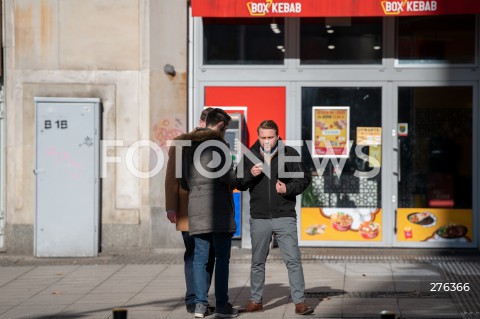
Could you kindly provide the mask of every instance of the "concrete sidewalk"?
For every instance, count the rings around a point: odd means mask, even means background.
[[[0,256],[0,318],[112,318],[112,309],[116,307],[128,308],[128,318],[193,318],[193,314],[187,314],[183,303],[184,289],[183,265],[180,251],[173,253],[124,256],[125,263],[118,262],[119,258],[104,256],[93,258],[38,259],[31,257]],[[445,258],[431,257],[373,256],[376,258],[361,258],[350,255],[316,258],[314,253],[302,251],[306,283],[307,304],[315,307],[315,313],[309,318],[380,318],[380,312],[384,310],[394,311],[396,318],[480,318],[479,308],[480,259],[470,256],[466,257],[458,256]],[[294,306],[291,301],[286,269],[277,250],[269,257],[264,298],[264,311],[260,313],[240,314],[240,318],[301,318],[294,314]],[[249,298],[249,273],[248,250],[233,250],[230,272],[230,299],[233,305],[244,306]],[[446,292],[443,284],[440,291],[431,291],[434,283],[448,283],[454,282],[471,289],[467,292]],[[142,257],[148,260],[158,258],[159,262],[151,263],[134,262]],[[211,305],[215,301],[211,292]]]

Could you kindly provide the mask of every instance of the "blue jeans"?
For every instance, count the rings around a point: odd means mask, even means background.
[[[211,244],[213,243],[215,254],[215,289],[216,307],[224,307],[228,302],[228,291],[229,267],[231,248],[231,242],[233,233],[208,233],[191,236],[195,239],[195,250],[193,266],[194,272],[194,280],[195,304],[202,304],[206,305],[208,302],[207,292],[208,294],[208,288],[206,284],[208,273],[207,269],[208,259],[211,249]]]
[[[184,270],[186,287],[185,302],[186,307],[195,303],[195,297],[193,275],[193,266],[195,246],[195,241],[193,237],[189,236],[189,232],[182,232],[182,235],[185,247],[184,260]],[[207,293],[210,288],[214,270],[215,260],[214,249],[212,244],[208,260],[206,270],[207,272],[206,277],[206,281]]]

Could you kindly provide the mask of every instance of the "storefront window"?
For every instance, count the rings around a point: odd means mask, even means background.
[[[404,132],[400,132],[399,140],[400,156],[399,207],[406,208],[472,208],[472,136],[473,132],[472,121],[472,87],[400,87],[399,92],[399,127],[404,126]]]
[[[300,58],[301,64],[307,65],[318,64],[382,64],[383,42],[383,35],[382,18],[306,18],[301,20],[300,31]]]
[[[302,154],[308,168],[312,173],[312,182],[302,195],[302,203],[300,229],[300,239],[304,242],[331,240],[340,241],[381,241],[383,224],[381,207],[382,137],[381,117],[382,89],[375,87],[338,87],[334,88],[304,87],[302,91],[302,138],[308,145],[302,149]],[[347,145],[346,151],[341,150]]]
[[[285,47],[285,31],[283,18],[235,19],[203,18],[203,63],[207,65],[280,65],[284,64]]]
[[[420,64],[446,63],[455,64],[473,64],[475,60],[475,15],[446,15],[444,16],[423,16],[399,17],[397,21],[398,28],[397,45],[397,57],[399,64],[411,64],[415,63]]]
[[[397,148],[398,207],[396,212],[397,238],[398,242],[430,242],[445,245],[460,245],[471,242],[475,236],[472,209],[473,161],[473,114],[472,110],[473,87],[449,87],[399,87],[398,92],[398,133]]]
[[[334,158],[318,157],[319,162],[328,162],[323,172],[316,170],[313,160],[307,164],[313,175],[312,189],[309,190],[313,196],[303,196],[303,206],[334,207],[381,207],[381,168],[378,173],[370,178],[360,178],[355,176],[355,172],[370,172],[375,163],[360,158],[356,153],[357,143],[357,129],[362,128],[374,128],[381,129],[381,88],[360,87],[350,88],[333,88],[303,87],[302,92],[302,139],[306,141],[312,141],[312,127],[320,125],[317,121],[312,121],[312,108],[316,106],[327,106],[334,110],[339,106],[348,107],[349,117],[341,126],[348,126],[349,138],[351,147],[341,169],[341,174],[338,174],[339,167],[331,159],[336,159],[341,167],[342,158]],[[377,154],[379,150],[372,147],[381,148],[381,139],[379,144],[360,146],[359,150],[367,155]],[[311,160],[315,141],[310,147],[303,147],[303,158]],[[324,121],[325,125],[335,129],[336,123],[343,120],[332,120],[333,125]],[[334,141],[337,137],[333,135],[331,145],[335,148]],[[313,136],[314,139],[323,138],[320,136]]]

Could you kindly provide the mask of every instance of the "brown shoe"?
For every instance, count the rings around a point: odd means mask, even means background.
[[[263,310],[263,307],[261,303],[257,303],[252,301],[249,301],[245,307],[243,311],[244,312],[255,312]]]
[[[295,313],[298,315],[308,315],[313,313],[314,311],[314,309],[308,306],[304,303],[299,303],[295,305]]]

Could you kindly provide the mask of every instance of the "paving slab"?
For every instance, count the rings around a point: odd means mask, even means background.
[[[129,310],[129,319],[136,318],[194,318],[186,312],[184,302],[185,285],[183,275],[183,252],[179,250],[172,252],[128,255],[102,256],[95,258],[38,259],[26,256],[18,257],[0,255],[0,319],[31,318],[112,318],[112,308],[122,306]],[[474,255],[458,256],[422,255],[420,251],[399,250],[383,255],[371,249],[372,256],[368,256],[368,251],[355,249],[333,251],[302,249],[306,288],[307,303],[316,309],[311,318],[378,318],[381,310],[392,310],[400,318],[476,318],[468,315],[480,309],[478,298],[479,293],[480,259]],[[239,318],[296,318],[288,284],[287,270],[277,249],[272,251],[267,261],[264,301],[265,311],[252,314],[241,314]],[[250,298],[250,250],[233,250],[232,252],[229,293],[231,302],[237,306],[244,306]],[[429,282],[470,282],[471,292],[431,292]],[[209,294],[209,303],[214,304],[214,285]]]

